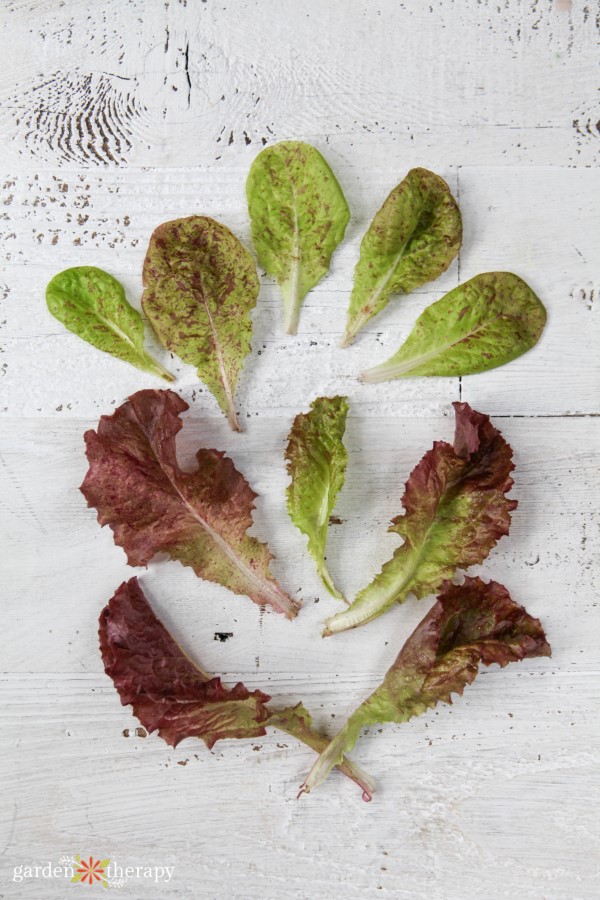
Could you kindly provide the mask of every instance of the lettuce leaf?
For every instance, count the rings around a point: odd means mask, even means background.
[[[266,727],[273,727],[292,735],[318,752],[327,749],[327,739],[312,729],[310,715],[302,704],[278,710],[267,706],[271,698],[260,690],[250,691],[240,682],[232,688],[225,687],[219,677],[214,677],[192,662],[153,612],[135,576],[120,586],[100,615],[99,624],[100,649],[106,673],[113,681],[123,705],[131,705],[134,714],[149,732],[157,731],[160,737],[175,748],[186,737],[200,738],[210,749],[219,739],[260,737],[266,735]],[[373,785],[368,776],[346,759],[341,759],[339,769],[359,785],[366,800],[371,800]]]
[[[511,512],[518,504],[505,496],[514,484],[510,474],[514,468],[511,449],[487,416],[475,411],[466,403],[454,403],[456,422],[454,445],[436,441],[410,475],[402,501],[405,513],[393,519],[389,530],[403,537],[404,541],[371,584],[360,592],[350,607],[326,621],[325,635],[356,627],[379,616],[397,602],[402,603],[410,592],[419,599],[435,592],[456,570],[483,562],[499,539],[510,531]]]
[[[261,266],[277,279],[283,297],[285,330],[290,334],[296,334],[302,304],[306,295],[328,272],[332,254],[343,238],[350,215],[344,195],[331,169],[321,154],[311,145],[296,141],[286,141],[264,149],[253,162],[247,179],[246,192],[252,228],[252,237]]]
[[[171,382],[175,380],[173,375],[169,372],[144,349],[144,322],[139,312],[128,303],[122,284],[107,272],[92,266],[81,266],[67,269],[54,276],[46,287],[46,301],[49,312],[70,331],[101,351],[108,353],[142,370]]]
[[[171,558],[191,567],[199,577],[225,586],[235,593],[249,596],[256,604],[268,604],[291,619],[297,614],[299,603],[288,596],[270,574],[269,565],[272,556],[267,546],[248,534],[256,495],[240,472],[223,452],[212,449],[199,449],[196,455],[198,469],[191,473],[182,471],[176,460],[176,437],[182,426],[180,415],[189,405],[172,391],[142,390],[133,395],[110,416],[102,416],[97,430],[85,433],[86,451],[90,467],[81,488],[89,505],[98,509],[98,522],[111,526],[115,542],[125,550],[130,566],[145,566],[157,553],[164,552]]]
[[[348,409],[347,397],[336,396],[332,398],[319,397],[311,404],[310,413],[297,415],[289,435],[286,452],[287,468],[291,481],[287,489],[287,506],[289,515],[296,527],[308,537],[308,549],[316,563],[318,572],[327,590],[336,598],[344,599],[333,583],[325,561],[325,550],[329,519],[333,511],[338,493],[343,485],[348,456],[343,441]]]
[[[226,226],[208,217],[193,216],[163,223],[152,234],[144,262],[142,307],[158,338],[165,347],[196,367],[199,378],[203,380],[215,397],[234,431],[240,431],[234,404],[234,394],[243,363],[250,350],[252,331],[251,313],[257,302],[259,283],[254,260],[237,238]]]
[[[487,371],[514,360],[532,348],[540,338],[546,322],[546,310],[539,298],[522,279],[510,272],[490,272],[477,275],[469,281],[458,286],[426,309],[417,320],[411,334],[397,352],[385,362],[362,373],[361,379],[369,384],[404,377],[429,376],[463,376]]]
[[[394,188],[376,214],[362,240],[359,259],[355,269],[354,282],[347,315],[347,321],[342,346],[347,346],[370,319],[384,309],[393,293],[408,293],[441,275],[456,257],[462,241],[462,220],[458,206],[445,180],[423,167],[410,170],[401,183]]]
[[[550,648],[539,620],[532,617],[511,598],[506,588],[495,582],[485,583],[479,578],[466,577],[463,585],[457,586],[447,582],[433,607],[406,642],[381,684],[354,712],[315,763],[300,792],[307,792],[321,784],[344,754],[353,748],[363,728],[376,723],[405,722],[433,707],[439,702],[451,703],[451,693],[462,694],[465,687],[475,679],[481,664],[506,666],[509,662],[540,656],[550,656]]]

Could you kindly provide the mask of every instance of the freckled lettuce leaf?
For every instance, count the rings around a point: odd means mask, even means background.
[[[513,601],[505,587],[495,582],[485,583],[480,579],[467,577],[463,585],[458,586],[446,583],[436,603],[409,638],[379,687],[357,708],[314,765],[301,790],[307,792],[321,784],[345,752],[351,751],[364,727],[378,723],[394,722],[403,723],[435,706],[439,702],[451,703],[451,693],[462,694],[465,687],[473,681],[478,673],[480,663],[505,666],[510,662],[540,656],[550,656],[550,648],[539,620],[532,617],[519,605]]]
[[[171,746],[175,747],[185,738],[194,737],[203,740],[209,749],[220,739],[265,736],[267,727],[273,727],[292,735],[318,752],[325,750],[329,741],[311,728],[310,714],[301,704],[281,709],[273,709],[267,705],[271,698],[260,690],[249,691],[241,682],[230,688],[192,662],[153,612],[136,578],[120,586],[100,615],[99,624],[100,649],[106,672],[113,681],[123,705],[131,705],[134,714],[149,732],[156,732]],[[373,785],[368,776],[346,759],[342,759],[338,768],[361,787],[364,799],[371,799]]]
[[[142,390],[133,395],[110,416],[101,417],[97,430],[86,431],[85,438],[89,469],[81,488],[89,506],[97,508],[99,524],[111,526],[116,544],[125,550],[130,566],[145,566],[157,553],[165,553],[172,559],[191,567],[199,577],[223,585],[235,593],[246,595],[258,604],[268,604],[289,618],[296,616],[299,605],[282,590],[269,571],[271,556],[268,546],[248,534],[256,495],[240,472],[223,452],[212,449],[199,449],[196,454],[198,469],[192,473],[181,470],[176,459],[176,437],[182,426],[180,414],[188,408],[188,404],[172,391]]]
[[[290,334],[296,334],[301,307],[305,296],[328,272],[332,254],[343,238],[350,215],[342,190],[328,164],[315,148],[303,142],[286,141],[264,149],[254,160],[247,179],[246,191],[252,227],[252,237],[260,264],[278,281],[283,297],[285,329]]]
[[[412,332],[397,353],[385,362],[363,373],[362,380],[372,383],[413,376],[458,376],[484,372],[509,362],[523,354],[537,343],[545,326],[546,311],[542,303],[529,286],[516,275],[506,272],[492,272],[478,275],[469,281],[457,287],[426,309],[417,320]]]
[[[144,324],[140,313],[127,302],[123,286],[112,276],[100,269],[89,266],[69,268],[53,277],[46,288],[46,301],[50,313],[70,331],[101,351],[108,353],[145,371],[169,381],[174,381],[174,377],[144,349]]]
[[[338,493],[343,485],[348,456],[343,441],[348,409],[347,398],[339,396],[331,398],[320,397],[313,402],[309,413],[297,415],[289,435],[286,452],[287,470],[292,479],[287,489],[287,506],[289,515],[296,527],[308,537],[308,549],[316,563],[318,572],[327,590],[336,598],[344,599],[333,583],[325,561],[325,551],[329,519],[334,509]]]
[[[457,254],[462,242],[462,221],[460,212],[447,184],[442,178],[424,168],[416,168],[409,171],[405,179],[393,189],[375,216],[362,240],[347,317],[347,322],[342,346],[347,346],[370,319],[384,309],[393,293],[408,293],[441,275],[449,266]]]
[[[436,441],[410,475],[402,501],[405,513],[393,519],[389,529],[402,537],[404,541],[371,584],[360,592],[350,607],[326,621],[325,636],[356,627],[378,617],[395,603],[402,603],[410,592],[420,599],[437,591],[445,580],[451,578],[456,570],[483,562],[499,539],[510,531],[511,512],[518,504],[505,496],[514,484],[510,474],[514,468],[511,448],[487,416],[475,411],[466,403],[454,403],[456,422],[454,445]]]
[[[252,256],[227,227],[209,217],[191,216],[162,224],[152,234],[143,267],[144,292],[141,306],[163,346],[197,368],[198,375],[214,395],[233,429],[240,431],[234,404],[234,394],[243,363],[250,350],[252,331],[251,311],[255,307],[259,291],[259,282]]]

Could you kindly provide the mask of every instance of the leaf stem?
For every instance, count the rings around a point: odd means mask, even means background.
[[[317,767],[333,743],[309,726],[306,721],[298,717],[290,718],[284,710],[275,712],[264,724],[269,725],[289,734],[304,743],[320,755],[315,763],[311,772]],[[375,782],[371,777],[344,755],[337,765],[340,771],[360,787],[362,791],[362,799],[366,802],[371,801],[375,788]],[[332,763],[318,783],[326,778],[334,764]],[[306,791],[306,780],[297,797]]]
[[[336,599],[341,600],[349,606],[349,601],[344,596],[336,587],[325,563],[326,562],[322,562],[318,569],[321,579],[328,592]]]
[[[227,417],[229,424],[233,431],[238,432],[242,432],[233,403],[233,399],[228,392],[226,393],[227,401]]]
[[[347,323],[345,331],[339,346],[342,348],[346,348],[353,343],[358,333],[370,319],[371,315],[356,318],[352,327]]]
[[[144,370],[171,383],[176,380],[175,376],[171,373],[157,360],[148,353],[145,350],[142,356]]]
[[[346,735],[344,728],[323,748],[318,758],[313,765],[307,777],[301,786],[298,797],[303,793],[308,793],[326,780],[333,767],[337,765],[341,769],[344,763],[336,763],[336,758],[346,760],[342,753]]]
[[[302,299],[299,295],[298,273],[297,264],[295,261],[291,280],[281,285],[283,299],[284,311],[284,327],[287,334],[296,335],[298,327],[302,303]]]

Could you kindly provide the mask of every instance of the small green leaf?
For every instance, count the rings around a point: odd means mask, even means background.
[[[141,369],[171,382],[176,380],[164,367],[144,350],[144,324],[140,313],[131,306],[126,299],[123,287],[116,279],[103,270],[88,266],[69,268],[53,277],[47,286],[46,299],[49,312],[69,330],[93,346]]]
[[[142,306],[161,343],[197,369],[198,374],[214,395],[234,430],[240,431],[234,405],[234,393],[244,360],[250,351],[252,332],[251,312],[256,304],[259,291],[259,283],[253,258],[227,227],[209,217],[191,216],[162,224],[152,234],[144,263],[143,274],[144,289]]]
[[[504,364],[520,356],[536,344],[540,337],[546,321],[546,311],[542,303],[529,286],[516,275],[506,272],[492,272],[479,275],[454,289],[426,309],[418,319],[409,337],[395,355],[385,362],[363,373],[362,380],[371,383],[416,376],[460,376],[484,372]]]
[[[375,216],[361,243],[360,256],[354,274],[354,283],[347,315],[347,324],[342,346],[347,346],[370,319],[384,309],[393,293],[407,293],[441,275],[448,267],[457,254],[462,242],[462,220],[458,206],[445,181],[427,169],[417,168],[411,170],[403,181],[393,189]]]
[[[292,479],[287,489],[287,508],[292,521],[308,538],[308,549],[316,563],[318,572],[327,590],[337,599],[344,599],[333,583],[325,561],[325,549],[329,519],[333,511],[338,493],[343,485],[348,456],[343,441],[348,407],[347,398],[339,396],[331,398],[320,397],[313,402],[309,413],[296,416],[289,437],[286,451],[287,469]]]
[[[326,161],[314,147],[302,142],[288,141],[266,148],[255,159],[248,176],[246,190],[252,226],[252,237],[260,264],[276,279],[282,291],[286,332],[296,334],[301,306],[306,295],[328,272],[332,254],[343,238],[350,216],[348,206],[338,182]]]

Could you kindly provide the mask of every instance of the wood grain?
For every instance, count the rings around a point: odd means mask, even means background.
[[[129,897],[273,900],[403,898],[407,900],[596,900],[600,893],[597,811],[600,800],[598,603],[600,466],[600,359],[597,195],[600,187],[597,47],[600,17],[594,3],[565,0],[330,1],[105,0],[6,0],[0,15],[0,497],[3,635],[0,713],[0,897],[48,900],[65,897],[65,883],[40,878],[14,882],[12,869],[78,853],[109,857],[124,865],[175,865],[169,885],[130,880],[120,892]],[[357,746],[356,760],[378,779],[378,792],[370,805],[337,774],[309,798],[293,799],[313,755],[280,733],[252,742],[219,742],[212,752],[189,740],[175,750],[144,734],[102,671],[96,635],[98,611],[131,570],[77,490],[86,471],[82,434],[135,390],[161,384],[84,344],[47,314],[44,287],[57,271],[80,263],[101,266],[122,280],[133,304],[139,306],[142,260],[152,230],[162,221],[192,213],[216,216],[251,247],[243,184],[251,161],[263,146],[288,137],[312,141],[332,163],[353,213],[330,273],[305,301],[297,339],[283,336],[280,293],[265,273],[254,319],[253,353],[245,366],[236,400],[246,433],[234,435],[190,367],[168,357],[148,334],[148,345],[178,376],[177,389],[190,404],[178,450],[185,466],[199,445],[225,449],[259,494],[253,530],[277,554],[273,568],[284,587],[306,605],[292,624],[172,563],[154,563],[139,573],[152,604],[188,652],[206,668],[287,701],[304,700],[321,728],[331,733],[375,684],[432,601],[410,601],[363,629],[321,641],[320,624],[338,605],[322,590],[304,541],[286,515],[284,446],[293,416],[319,394],[348,394],[348,473],[328,542],[328,566],[350,598],[373,576],[397,544],[386,525],[399,512],[404,480],[433,440],[452,437],[451,401],[461,398],[492,416],[516,452],[514,527],[477,572],[501,581],[547,628],[554,657],[484,672],[461,700],[404,725],[370,729]],[[391,356],[426,305],[479,271],[510,269],[530,282],[549,310],[548,328],[536,349],[500,370],[464,379],[414,379],[366,388],[355,374]],[[338,349],[361,236],[388,191],[415,165],[429,166],[447,179],[463,210],[466,240],[458,259],[438,281],[390,304],[349,350]]]

